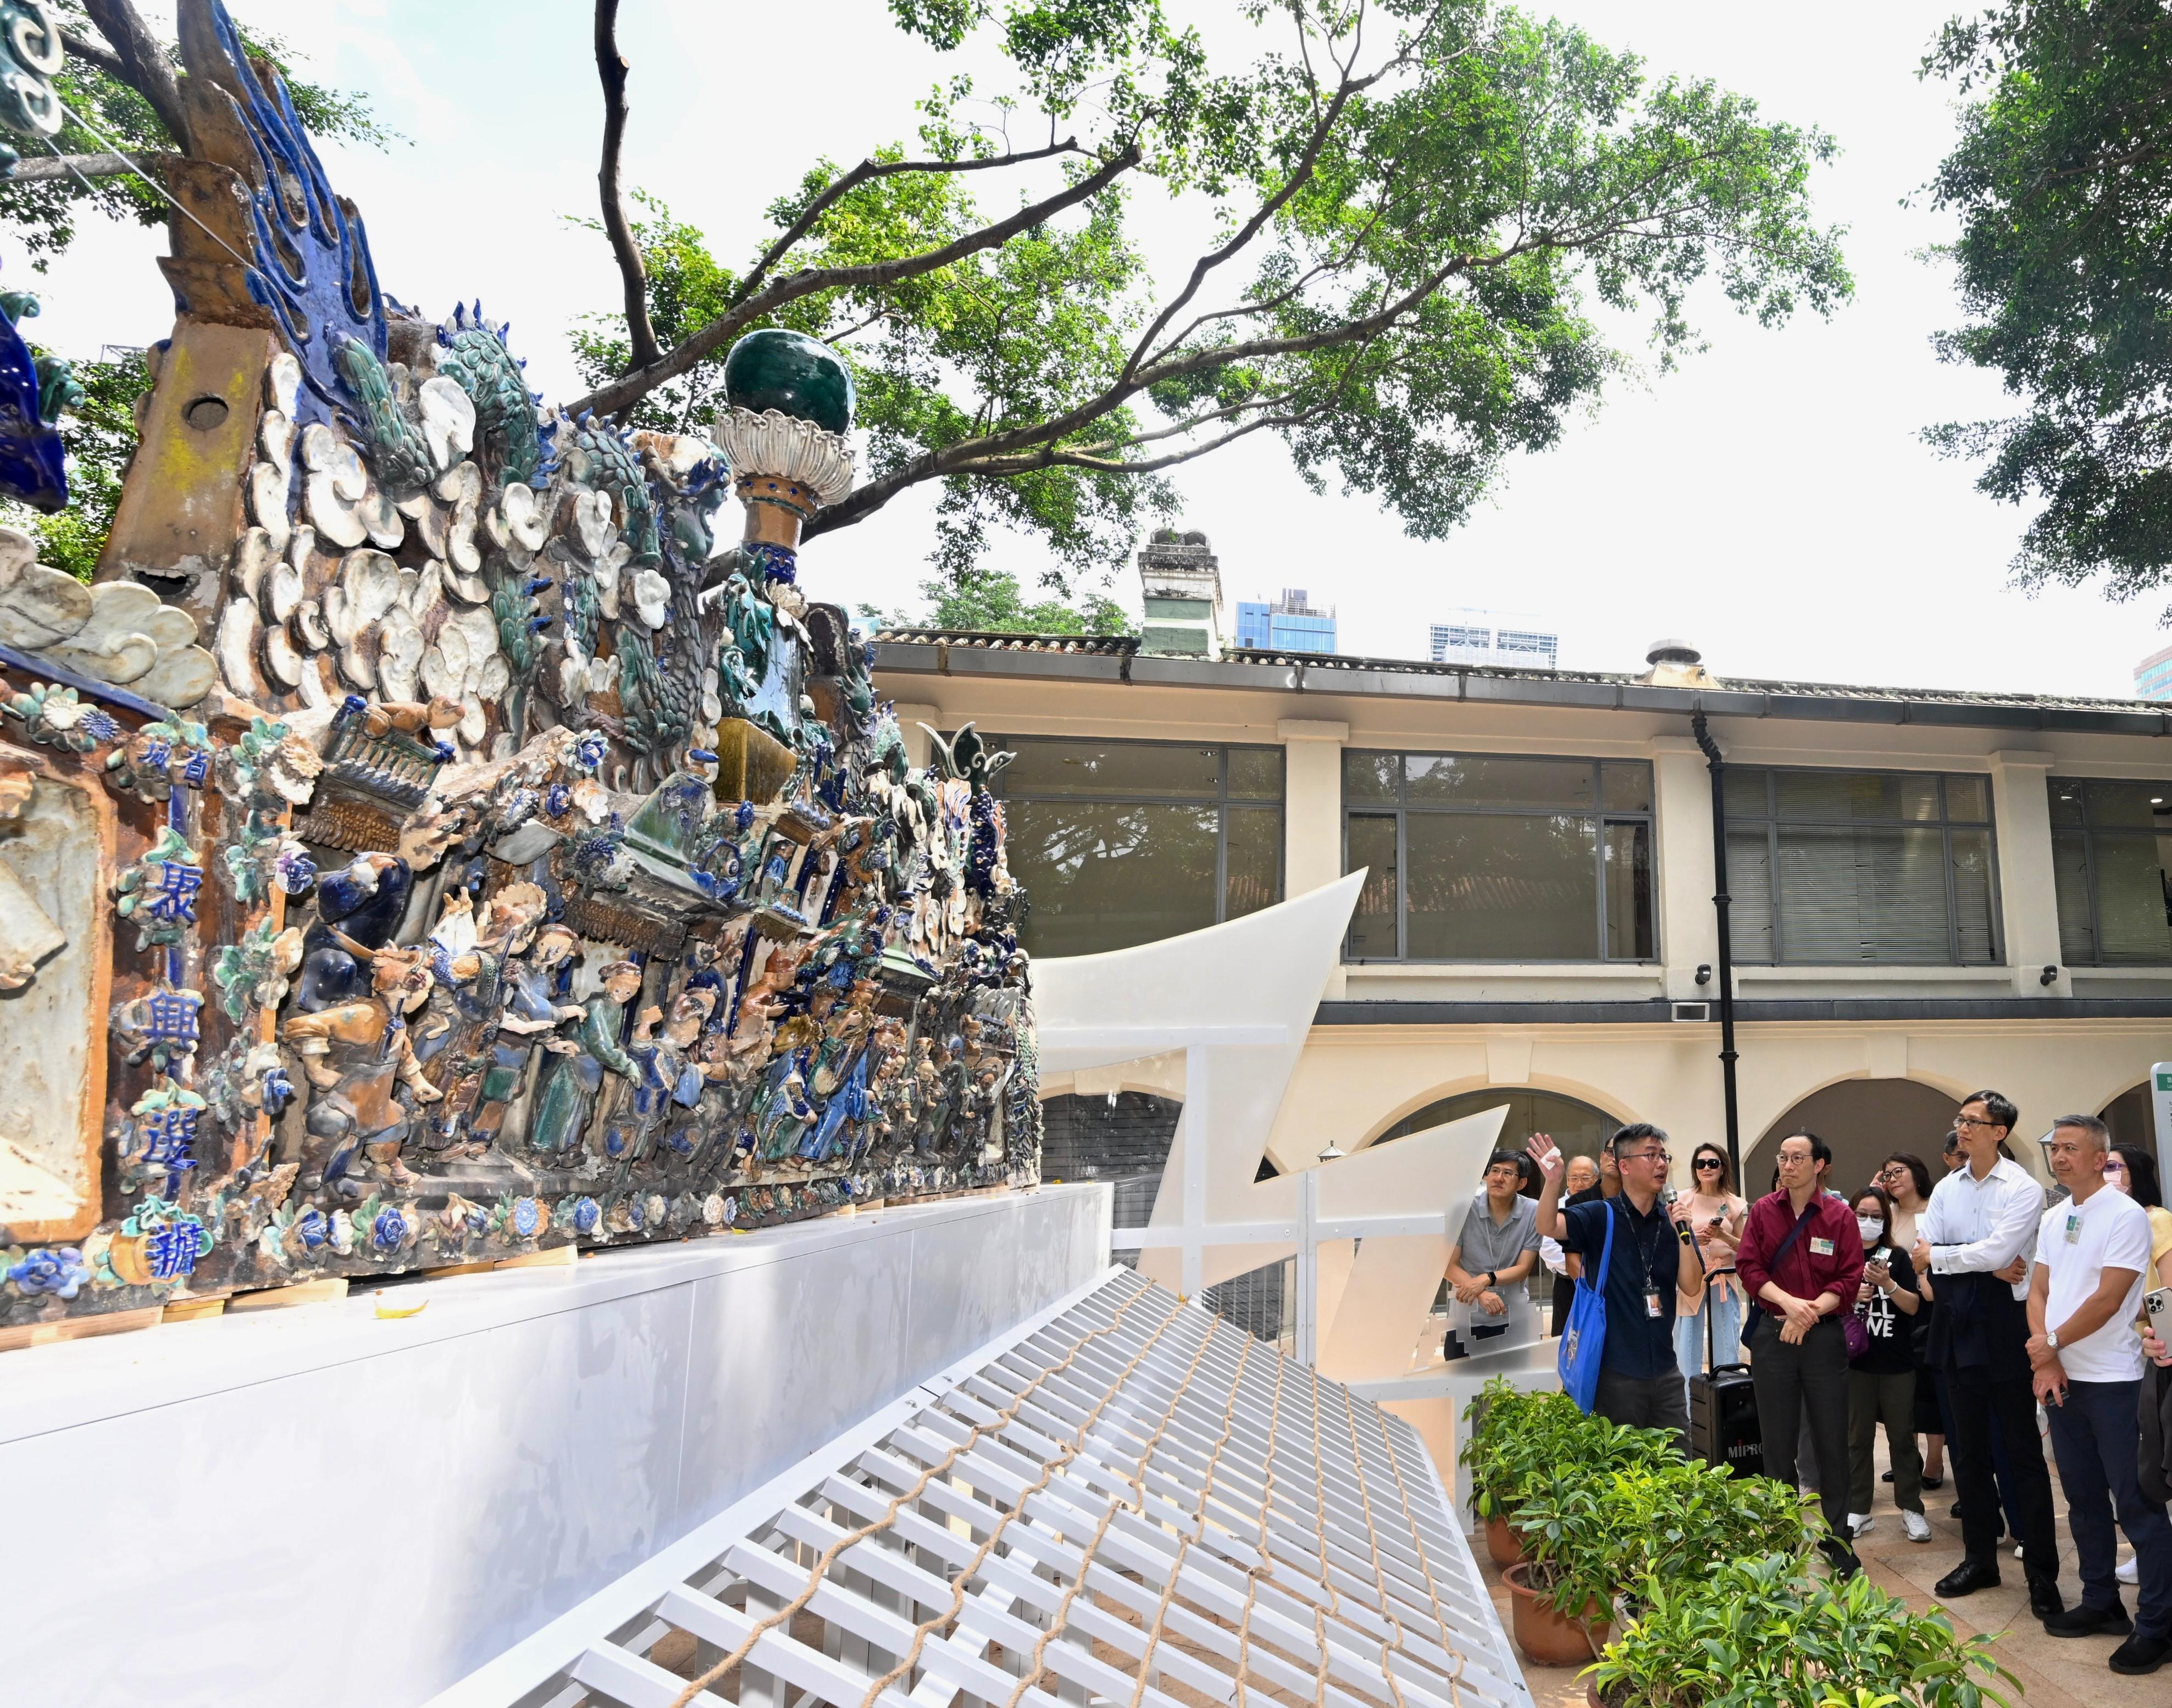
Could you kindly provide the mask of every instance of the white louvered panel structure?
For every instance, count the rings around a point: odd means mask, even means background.
[[[1069,1301],[894,1405],[607,1591],[437,1700],[444,1708],[1526,1708],[1532,1700],[1424,1447],[1411,1426],[1131,1271],[1114,1267]]]

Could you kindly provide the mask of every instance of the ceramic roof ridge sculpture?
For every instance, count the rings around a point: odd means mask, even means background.
[[[503,330],[465,304],[440,323],[379,293],[358,211],[333,195],[272,68],[247,61],[218,0],[182,0],[180,39],[203,138],[181,175],[224,196],[240,266],[180,221],[168,266],[180,319],[153,359],[141,443],[94,586],[40,567],[28,540],[0,534],[0,971],[22,1021],[0,1029],[0,1072],[28,1086],[30,1114],[0,1122],[0,1329],[320,1276],[438,1267],[537,1250],[751,1227],[859,1202],[1036,1179],[1040,1151],[1028,977],[988,753],[969,735],[920,768],[870,685],[868,644],[798,580],[803,525],[851,488],[851,373],[836,353],[796,334],[752,333],[727,358],[735,406],[713,441],[567,417],[532,395]],[[744,504],[741,538],[719,537],[727,490]]]

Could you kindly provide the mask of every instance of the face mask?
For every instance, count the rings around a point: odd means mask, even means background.
[[[1880,1222],[1858,1217],[1858,1227],[1863,1241],[1867,1247],[1877,1243],[1882,1235],[1883,1225]]]

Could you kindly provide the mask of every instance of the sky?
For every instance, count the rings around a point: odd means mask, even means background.
[[[1686,0],[1558,0],[1535,5],[1642,56],[1653,73],[1714,78],[1777,117],[1831,132],[1842,153],[1812,180],[1815,217],[1841,227],[1857,293],[1834,315],[1763,330],[1713,296],[1695,304],[1707,346],[1672,373],[1631,375],[1548,452],[1513,459],[1470,522],[1444,541],[1416,541],[1366,496],[1307,491],[1279,443],[1261,435],[1177,471],[1185,524],[1209,534],[1231,602],[1298,586],[1338,610],[1342,652],[1422,657],[1428,618],[1474,604],[1536,614],[1559,626],[1564,669],[1638,670],[1654,637],[1688,638],[1718,675],[2124,696],[2135,662],[2172,640],[2158,625],[2171,592],[2118,606],[2090,588],[2021,593],[2008,572],[2027,513],[1977,494],[1973,466],[1936,456],[1919,436],[1927,424],[2011,412],[1996,375],[1940,364],[1930,341],[1960,319],[1947,266],[1927,250],[1953,232],[1919,192],[1953,138],[1952,91],[1916,70],[1953,1],[1841,0],[1812,9]],[[334,144],[323,150],[334,186],[360,204],[384,288],[438,316],[479,297],[547,396],[577,394],[566,336],[579,317],[618,302],[618,280],[593,219],[599,113],[587,5],[571,0],[233,0],[236,15],[283,34],[318,79],[366,94],[382,122],[411,139],[384,153]],[[881,0],[798,0],[777,12],[706,0],[625,0],[619,40],[632,67],[624,177],[706,232],[719,257],[738,262],[759,243],[762,209],[820,155],[846,161],[912,133],[914,101],[954,66],[892,30]],[[164,232],[94,227],[44,279],[40,339],[72,355],[165,336],[172,305],[153,264]],[[916,609],[931,540],[932,494],[922,491],[808,548],[802,584],[847,604]],[[1149,255],[1174,263],[1194,252],[1192,209],[1137,209]],[[1248,48],[1234,0],[1177,0],[1223,49]],[[1032,540],[1006,539],[992,558],[1031,586],[1044,559]],[[1136,611],[1137,575],[1124,567],[1111,590]]]

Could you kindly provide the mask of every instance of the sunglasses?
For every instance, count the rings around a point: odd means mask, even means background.
[[[2126,1164],[2121,1161],[2108,1160],[2101,1165],[2101,1172],[2105,1174],[2124,1174],[2127,1172]]]
[[[1721,1169],[1724,1167],[1723,1159],[1712,1157],[1702,1157],[1696,1159],[1693,1166],[1697,1171]]]

